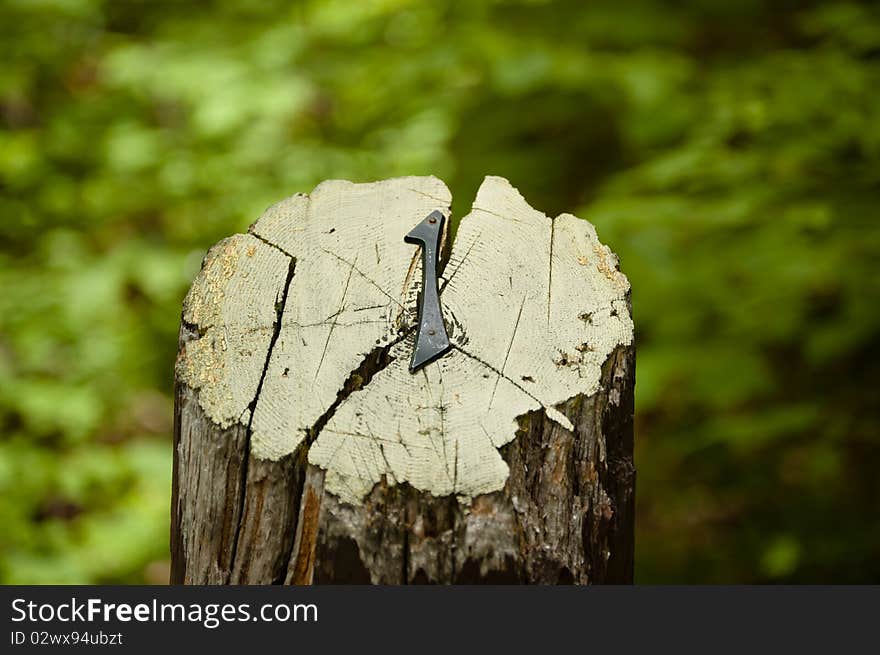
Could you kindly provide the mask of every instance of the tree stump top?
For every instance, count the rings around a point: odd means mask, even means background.
[[[306,444],[308,462],[326,471],[323,489],[349,504],[360,504],[377,483],[408,485],[437,497],[454,495],[462,501],[503,488],[510,472],[499,449],[516,437],[519,417],[538,411],[567,431],[575,428],[558,408],[572,397],[593,395],[599,388],[604,363],[618,346],[630,346],[633,336],[626,277],[617,270],[617,257],[599,241],[592,224],[566,213],[552,219],[530,207],[506,179],[488,176],[480,187],[471,212],[463,218],[440,276],[441,302],[453,350],[412,375],[407,368],[414,343],[421,264],[418,248],[404,242],[404,235],[434,209],[449,217],[451,194],[435,177],[407,177],[366,184],[337,181],[323,182],[310,195],[298,194],[273,206],[245,234],[232,236],[211,249],[186,299],[182,318],[188,328],[177,363],[177,380],[196,391],[201,409],[217,427],[245,426],[249,433],[251,454],[258,459],[277,461]]]

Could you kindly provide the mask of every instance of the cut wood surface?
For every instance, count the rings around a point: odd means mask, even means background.
[[[403,237],[432,210],[449,215],[451,193],[434,177],[408,177],[367,184],[331,181],[272,206],[245,234],[232,236],[212,248],[184,303],[178,361],[172,547],[173,581],[190,583],[461,582],[603,583],[631,581],[633,526],[632,416],[634,353],[628,282],[590,224],[566,213],[553,219],[533,209],[504,178],[487,177],[441,263],[440,298],[453,350],[412,375],[407,368],[414,344],[421,261],[418,250]]]

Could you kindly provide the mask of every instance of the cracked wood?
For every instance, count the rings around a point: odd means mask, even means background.
[[[413,345],[420,264],[417,250],[402,240],[411,227],[434,209],[448,214],[451,197],[443,182],[429,176],[363,184],[333,181],[271,207],[246,235],[233,236],[212,249],[185,303],[177,375],[173,557],[176,582],[464,582],[469,581],[578,582],[628,581],[632,570],[632,394],[634,367],[628,282],[590,224],[566,213],[553,219],[531,208],[506,179],[486,177],[469,215],[463,218],[439,287],[453,351],[413,375],[406,370]]]

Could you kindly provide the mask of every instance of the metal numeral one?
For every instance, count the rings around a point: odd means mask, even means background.
[[[434,211],[410,231],[403,239],[408,243],[420,245],[422,250],[422,284],[419,302],[416,342],[409,368],[412,374],[447,352],[451,347],[443,320],[439,297],[437,267],[438,263],[440,239],[445,217],[440,211]]]

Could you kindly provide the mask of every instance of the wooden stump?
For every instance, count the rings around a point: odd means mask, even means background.
[[[552,219],[531,208],[506,179],[486,178],[451,247],[444,237],[439,294],[452,351],[413,374],[407,370],[415,334],[421,265],[418,249],[403,240],[408,231],[435,209],[448,216],[452,197],[444,184],[434,177],[411,177],[366,184],[332,181],[270,207],[245,235],[234,235],[211,248],[184,304],[177,365],[172,536],[172,582],[197,584],[424,583],[627,583],[632,581],[634,492],[633,429],[634,350],[628,282],[590,224],[567,213]]]

